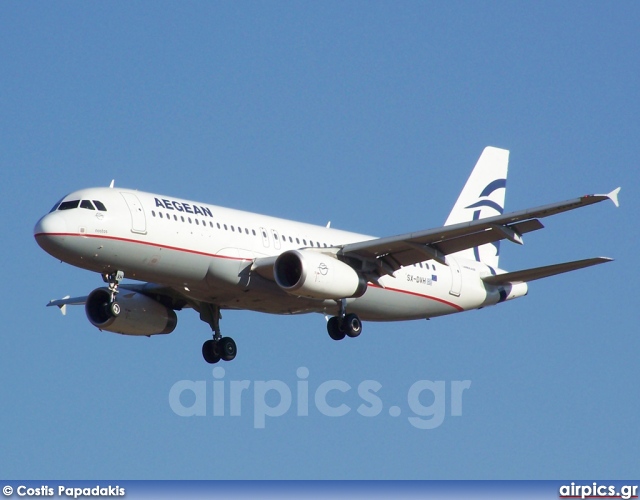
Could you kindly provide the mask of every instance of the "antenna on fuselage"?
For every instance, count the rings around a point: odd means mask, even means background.
[[[328,221],[327,225],[325,226],[328,228],[330,228],[331,222],[332,221]]]
[[[112,179],[111,184],[110,182],[109,188],[113,188],[114,186],[115,179]]]

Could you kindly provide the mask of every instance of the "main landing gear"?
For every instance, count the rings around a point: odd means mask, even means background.
[[[110,299],[108,304],[108,308],[112,316],[116,317],[120,314],[121,310],[120,304],[116,303],[116,298],[118,291],[118,286],[120,282],[124,279],[124,272],[118,270],[112,273],[106,273],[102,274],[103,282],[108,283],[108,287],[110,294]]]
[[[221,359],[225,361],[231,361],[236,357],[237,349],[235,341],[229,337],[222,337],[219,323],[221,316],[220,307],[212,304],[205,304],[200,312],[200,318],[209,324],[214,333],[213,338],[204,342],[202,346],[202,351],[203,357],[207,363],[213,364],[219,362]]]
[[[362,322],[356,314],[352,313],[346,314],[346,300],[342,299],[340,302],[340,314],[329,319],[327,323],[327,330],[330,337],[334,340],[342,340],[347,336],[353,338],[359,336],[362,331]]]

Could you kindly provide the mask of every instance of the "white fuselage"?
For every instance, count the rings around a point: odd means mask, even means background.
[[[311,248],[320,251],[345,244],[373,239],[369,236],[149,193],[115,188],[92,188],[74,192],[64,198],[61,203],[88,200],[75,208],[53,210],[37,223],[34,233],[39,245],[53,256],[74,266],[101,273],[123,270],[126,278],[168,286],[194,300],[214,303],[224,308],[245,309],[280,314],[314,312],[337,314],[337,301],[305,298],[286,293],[276,282],[251,271],[255,259],[279,255],[286,250]],[[349,311],[356,313],[364,320],[385,321],[428,318],[490,305],[526,294],[526,285],[511,289],[485,285],[480,278],[496,271],[479,262],[448,256],[446,265],[428,261],[399,269],[393,276],[384,276],[375,283],[370,283],[362,297],[347,299]],[[99,210],[96,201],[100,202],[106,210]]]

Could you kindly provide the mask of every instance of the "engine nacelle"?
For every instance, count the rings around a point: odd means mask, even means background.
[[[274,266],[274,276],[277,284],[288,293],[299,296],[322,299],[337,299],[362,296],[367,289],[367,281],[351,267],[333,256],[314,251],[296,250],[291,250],[283,253],[276,259]]]
[[[120,311],[117,316],[113,314],[110,305],[110,292],[108,288],[97,288],[88,296],[85,306],[86,315],[90,322],[99,329],[126,335],[150,335],[171,333],[177,325],[177,317],[175,312],[148,296],[121,288],[117,296],[116,302],[120,307]]]

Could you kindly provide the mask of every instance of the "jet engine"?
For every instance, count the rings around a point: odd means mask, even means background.
[[[85,304],[85,310],[87,317],[92,324],[101,330],[127,335],[142,335],[146,336],[171,333],[177,325],[177,317],[174,311],[148,296],[121,288],[114,305],[110,302],[111,294],[108,288],[97,288],[89,295]]]
[[[333,256],[314,251],[302,250],[291,250],[282,253],[276,260],[274,266],[274,275],[276,283],[285,291],[293,295],[321,299],[337,299],[362,296],[367,289],[367,281],[351,267]]]

